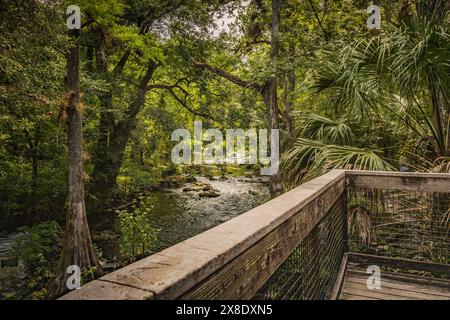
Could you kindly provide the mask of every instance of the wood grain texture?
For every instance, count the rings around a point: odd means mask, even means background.
[[[381,289],[369,289],[367,286],[367,280],[370,275],[366,273],[364,268],[357,267],[349,265],[346,274],[340,297],[341,300],[450,300],[450,281],[442,279],[435,279],[402,273],[384,272],[381,273]]]
[[[395,267],[403,269],[410,270],[422,271],[445,275],[446,276],[450,276],[450,265],[425,262],[413,260],[388,257],[367,254],[357,253],[349,253],[349,261],[352,262],[367,264],[371,264]]]
[[[347,170],[345,174],[346,174],[347,185],[351,187],[374,189],[393,190],[403,190],[421,192],[435,192],[450,193],[450,174],[418,173],[387,172],[369,171],[359,171]]]

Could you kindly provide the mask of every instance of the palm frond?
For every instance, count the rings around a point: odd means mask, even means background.
[[[356,113],[363,122],[383,110],[395,116],[407,130],[412,130],[418,140],[431,138],[434,151],[434,158],[450,155],[450,39],[448,19],[440,21],[425,17],[416,17],[402,25],[385,27],[381,37],[360,40],[340,48],[335,48],[331,54],[325,56],[321,68],[313,75],[311,88],[317,93],[326,92],[333,96],[334,104],[348,113]]]
[[[349,236],[355,236],[360,241],[361,245],[366,246],[370,245],[373,240],[375,236],[372,225],[372,221],[370,215],[370,211],[363,206],[359,205],[354,205],[349,209],[348,224],[348,228]]]
[[[282,160],[284,170],[287,180],[294,185],[320,175],[335,168],[361,170],[390,171],[394,168],[379,155],[374,150],[356,147],[327,144],[317,141],[304,138],[299,138],[294,144],[292,148],[283,155]]]
[[[318,140],[327,143],[342,145],[349,144],[354,138],[354,133],[346,118],[342,118],[338,120],[334,120],[318,114],[309,113],[307,114],[302,114],[298,117],[297,130],[300,136],[314,140]]]

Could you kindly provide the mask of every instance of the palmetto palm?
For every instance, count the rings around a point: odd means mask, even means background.
[[[370,148],[358,147],[359,140],[355,136],[354,130],[359,131],[361,128],[354,128],[356,125],[344,118],[336,120],[314,114],[305,114],[298,116],[297,129],[298,138],[294,143],[291,149],[286,152],[283,156],[283,165],[286,181],[294,185],[322,174],[327,171],[336,168],[379,170],[393,170],[392,166],[380,156],[382,150],[377,150]]]
[[[400,25],[387,27],[379,37],[371,37],[352,43],[326,54],[320,67],[313,77],[312,87],[316,93],[332,95],[335,108],[342,114],[350,115],[368,127],[378,120],[380,116],[395,119],[391,124],[393,131],[401,131],[408,134],[409,138],[400,145],[394,145],[397,150],[397,160],[417,169],[450,172],[450,53],[449,16],[432,14],[417,16],[408,16]],[[290,177],[295,171],[298,177],[316,167],[352,166],[361,168],[379,170],[388,169],[393,162],[370,148],[360,148],[347,133],[346,138],[326,141],[322,137],[332,137],[332,132],[340,127],[336,123],[333,130],[329,129],[327,134],[308,136],[310,130],[301,131],[296,144],[284,155]],[[306,141],[312,137],[316,142]],[[327,121],[322,121],[325,129]],[[300,121],[300,125],[305,125],[304,121]]]

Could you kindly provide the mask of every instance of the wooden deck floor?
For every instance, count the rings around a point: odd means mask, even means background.
[[[369,276],[364,269],[349,263],[346,272],[340,296],[340,300],[450,300],[450,280],[430,278],[402,273],[395,273],[382,271],[381,276],[381,289],[370,290],[367,286],[366,282]]]

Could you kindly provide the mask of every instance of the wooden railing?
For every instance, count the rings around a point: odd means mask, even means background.
[[[345,171],[335,170],[327,174],[313,180],[235,218],[207,231],[109,274],[65,295],[61,299],[174,299],[178,298],[243,299],[252,298],[297,246],[309,233],[341,196],[345,188]]]
[[[352,227],[350,239],[350,251],[361,254],[357,259],[362,260],[370,258],[374,261],[384,261],[392,264],[392,258],[405,260],[395,262],[397,270],[403,264],[406,269],[431,272],[442,270],[450,277],[450,174],[440,174],[369,172],[346,171],[348,202],[348,214],[350,221],[358,214],[360,221],[368,220],[370,228],[366,231],[362,230],[369,236],[363,242],[358,235],[358,226]],[[378,257],[367,257],[374,255]]]
[[[450,174],[440,175],[333,170],[229,221],[180,243],[109,274],[65,295],[61,299],[247,299],[255,298],[270,299],[327,299],[335,297],[342,275],[342,263],[347,247],[347,190],[358,188],[409,190],[424,192],[450,192]]]

